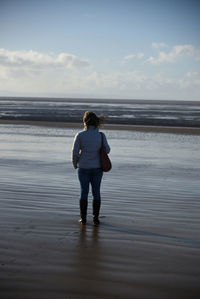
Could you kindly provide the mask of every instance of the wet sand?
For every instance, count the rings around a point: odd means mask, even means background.
[[[175,163],[182,154],[181,148],[172,162],[174,168],[163,168],[163,158],[158,161],[156,170],[146,163],[143,171],[141,162],[146,159],[150,161],[158,156],[155,145],[165,139],[155,137],[154,144],[149,148],[147,157],[141,152],[144,139],[149,143],[154,135],[133,135],[139,144],[134,144],[134,154],[129,161],[121,158],[124,146],[121,140],[115,139],[115,132],[110,133],[110,142],[113,147],[118,145],[117,150],[113,148],[113,168],[110,174],[105,174],[102,187],[101,225],[97,228],[92,226],[91,196],[89,200],[88,223],[84,228],[78,224],[79,212],[78,206],[79,188],[76,176],[69,160],[63,163],[71,148],[71,137],[46,137],[43,127],[37,136],[35,128],[31,136],[23,127],[17,135],[5,134],[8,138],[2,136],[0,195],[0,299],[40,299],[97,298],[176,299],[198,299],[200,295],[200,240],[199,233],[200,225],[199,216],[200,206],[199,199],[198,169],[191,170],[191,164],[180,171]],[[129,156],[133,150],[132,141],[127,139],[126,150]],[[180,139],[184,147],[192,140]],[[196,156],[196,144],[191,151]],[[187,182],[193,186],[187,192]],[[187,160],[189,156],[185,156],[180,162]],[[22,140],[22,129],[25,130],[24,136]],[[163,154],[171,153],[170,148]],[[170,137],[166,144],[170,142]]]
[[[200,128],[194,127],[184,127],[162,126],[150,126],[136,125],[114,124],[104,124],[102,129],[111,130],[129,130],[145,132],[169,133],[180,134],[185,134],[200,135]],[[43,121],[35,121],[13,120],[0,120],[0,124],[24,125],[29,125],[44,126],[51,127],[72,128],[82,128],[82,124],[80,123],[53,122]]]
[[[102,218],[102,225],[98,228],[94,228],[90,222],[85,228],[81,228],[76,222],[76,218],[65,213],[41,212],[34,211],[30,213],[14,208],[5,213],[1,213],[1,225],[3,229],[1,239],[1,289],[1,298],[103,298],[175,298],[199,298],[200,291],[199,280],[199,249],[194,241],[175,237],[159,228],[154,231],[133,221],[129,223],[124,219],[115,221],[115,217]]]

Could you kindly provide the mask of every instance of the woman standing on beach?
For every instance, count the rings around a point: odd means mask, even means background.
[[[82,224],[86,224],[87,211],[88,201],[89,185],[91,184],[92,189],[93,201],[93,219],[94,225],[99,225],[99,214],[101,202],[100,187],[103,174],[100,163],[100,151],[102,139],[99,129],[102,122],[102,117],[98,117],[94,112],[90,111],[86,111],[83,118],[84,130],[76,134],[73,145],[72,150],[72,162],[75,169],[78,168],[78,177],[80,182],[81,194],[79,203],[80,205],[80,213],[81,217],[80,221]],[[110,148],[107,142],[106,136],[103,132],[104,145],[108,154],[110,152]]]

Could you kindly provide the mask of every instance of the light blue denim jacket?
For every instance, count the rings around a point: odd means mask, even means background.
[[[100,157],[101,139],[101,135],[98,129],[99,128],[97,128],[93,126],[89,126],[88,129],[77,133],[75,136],[72,149],[72,162],[75,169],[78,167],[79,168],[100,168]],[[104,143],[105,149],[106,147],[106,152],[109,153],[110,151],[110,147],[108,144],[105,134],[103,132]]]

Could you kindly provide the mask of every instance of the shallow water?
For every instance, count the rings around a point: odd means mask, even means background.
[[[102,186],[103,210],[104,214],[108,214],[114,200],[115,209],[123,214],[123,206],[129,206],[128,213],[132,218],[137,219],[137,215],[143,216],[145,221],[151,218],[155,221],[155,217],[162,217],[164,222],[165,217],[172,217],[176,210],[187,222],[187,214],[192,214],[192,220],[198,214],[200,205],[200,136],[133,132],[134,131],[105,131],[111,147],[110,155],[113,165],[112,171],[104,176]],[[71,159],[71,148],[76,129],[48,128],[44,127],[1,125],[1,132],[0,139],[1,145],[0,154],[1,176],[1,190],[9,198],[14,195],[13,201],[22,197],[21,192],[25,192],[27,196],[34,194],[50,198],[44,208],[55,209],[61,206],[70,206],[76,214],[76,207],[79,194],[79,187],[77,179],[77,172],[72,168]],[[60,202],[54,202],[54,193],[60,196]],[[32,202],[32,208],[37,205],[36,200]],[[27,200],[27,205],[31,204]]]
[[[0,268],[5,270],[0,276],[4,284],[4,292],[12,298],[11,289],[24,298],[34,298],[35,293],[39,299],[44,294],[49,298],[66,298],[64,294],[73,294],[72,298],[125,298],[132,298],[133,293],[139,298],[189,298],[195,298],[194,293],[200,291],[198,285],[200,257],[200,238],[199,234],[200,226],[200,153],[200,136],[148,133],[129,131],[105,131],[111,148],[110,156],[113,164],[112,172],[104,174],[102,185],[101,225],[98,231],[92,228],[91,194],[89,207],[88,225],[82,232],[76,222],[79,216],[78,202],[79,198],[79,185],[76,172],[71,166],[71,148],[76,129],[70,129],[30,126],[1,125],[0,144],[0,197],[1,253]],[[6,279],[12,277],[12,282]],[[40,284],[41,278],[44,284]],[[77,279],[79,286],[77,290]],[[181,295],[176,297],[175,293]]]

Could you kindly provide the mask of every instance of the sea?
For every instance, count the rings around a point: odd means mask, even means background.
[[[136,100],[93,99],[53,98],[32,98],[0,97],[0,120],[14,120],[62,122],[82,122],[82,118],[85,111],[90,110],[94,111],[97,115],[104,115],[106,123],[117,124],[161,126],[192,127],[200,127],[200,101],[170,101]]]

